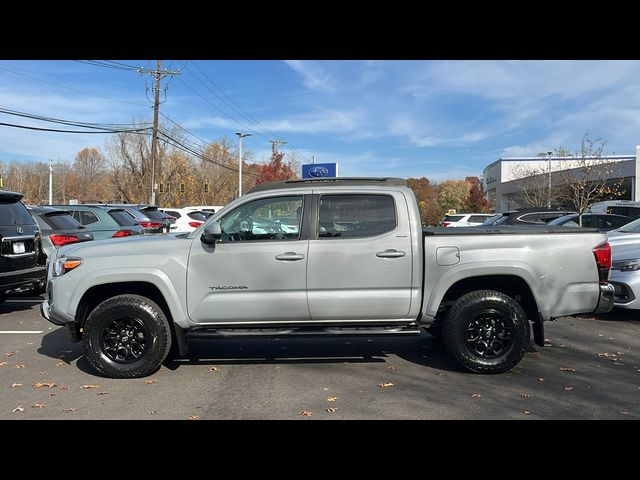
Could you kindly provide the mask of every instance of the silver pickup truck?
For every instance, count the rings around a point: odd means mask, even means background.
[[[260,185],[224,208],[189,235],[106,240],[62,247],[50,261],[47,286],[48,298],[42,305],[42,315],[56,325],[67,325],[74,341],[83,340],[87,360],[104,376],[119,378],[147,376],[159,368],[173,347],[176,354],[185,355],[190,340],[241,337],[418,335],[423,328],[441,337],[446,349],[465,369],[483,374],[508,371],[522,359],[529,345],[531,327],[536,344],[544,345],[543,321],[571,314],[609,311],[613,304],[613,288],[607,281],[612,259],[606,235],[593,230],[564,228],[422,228],[416,199],[404,180],[387,178],[340,178],[286,181]]]

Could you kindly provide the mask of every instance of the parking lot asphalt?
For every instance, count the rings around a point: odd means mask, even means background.
[[[39,315],[40,297],[15,298],[0,306],[0,419],[299,419],[304,421],[352,419],[640,419],[640,320],[634,311],[619,311],[596,318],[592,316],[566,317],[546,324],[547,347],[532,346],[521,363],[508,373],[488,376],[466,373],[449,358],[438,340],[425,333],[413,338],[362,338],[243,340],[218,340],[214,342],[193,342],[188,357],[166,363],[156,374],[142,379],[116,380],[99,377],[83,357],[82,343],[71,343],[67,330],[51,325]]]

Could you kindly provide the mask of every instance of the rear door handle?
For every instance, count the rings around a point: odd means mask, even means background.
[[[387,249],[387,250],[380,252],[376,253],[376,256],[382,258],[397,258],[405,256],[405,252],[404,251],[400,251],[393,249]]]
[[[305,258],[303,254],[298,254],[294,252],[286,252],[275,257],[276,260],[285,261],[294,261],[301,260]]]

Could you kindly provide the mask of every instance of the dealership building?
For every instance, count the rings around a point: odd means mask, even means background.
[[[522,185],[518,177],[523,170],[549,172],[548,176],[551,183],[554,184],[558,181],[560,176],[558,172],[571,170],[571,161],[564,157],[550,156],[500,158],[483,169],[482,186],[484,194],[492,208],[497,212],[505,212],[519,207],[517,200],[522,190]],[[617,163],[614,176],[608,179],[614,182],[622,180],[622,188],[625,192],[618,198],[627,200],[640,201],[640,189],[637,182],[640,177],[640,145],[637,145],[635,155],[608,155],[603,158]]]

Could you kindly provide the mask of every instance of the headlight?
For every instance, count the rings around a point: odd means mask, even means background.
[[[627,260],[614,261],[612,265],[612,269],[616,269],[624,272],[629,271],[635,271],[640,270],[640,259],[631,259]]]
[[[53,266],[52,273],[53,271],[53,277],[59,277],[72,270],[78,267],[82,262],[81,258],[73,257],[62,257],[55,260]]]

